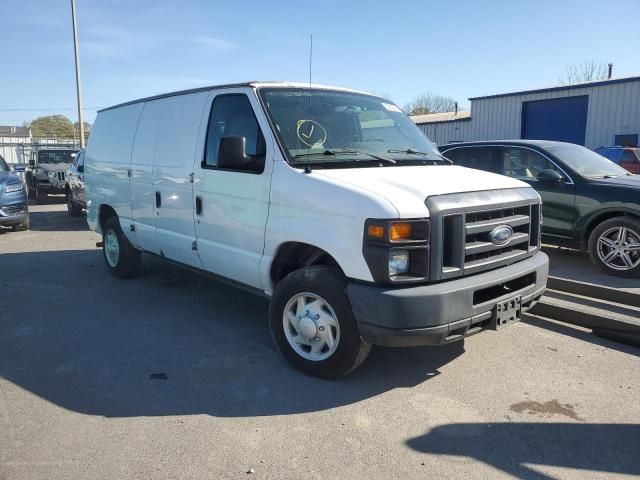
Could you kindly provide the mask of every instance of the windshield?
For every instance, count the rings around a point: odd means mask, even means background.
[[[576,172],[586,178],[601,178],[628,175],[629,172],[601,155],[581,146],[572,144],[558,145],[544,147],[558,157]]]
[[[3,157],[1,155],[0,158],[0,173],[4,173],[10,171],[10,170]]]
[[[38,163],[50,163],[54,164],[65,163],[72,163],[75,156],[77,152],[72,150],[44,150],[38,152]]]
[[[381,164],[388,166],[422,163],[449,163],[440,156],[437,149],[411,120],[392,102],[369,95],[318,89],[282,88],[260,89],[264,105],[291,163],[296,166],[312,163],[316,165],[334,168],[341,166],[377,166]]]

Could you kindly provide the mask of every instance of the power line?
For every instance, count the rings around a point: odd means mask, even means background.
[[[27,108],[5,107],[0,107],[0,112],[17,111],[74,111],[78,108],[74,107],[67,107],[63,108],[55,107],[40,107],[36,108],[32,107]],[[93,106],[91,107],[83,107],[83,110],[97,110],[103,108],[99,106]]]

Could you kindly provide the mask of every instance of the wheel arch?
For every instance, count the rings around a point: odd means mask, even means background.
[[[601,223],[612,218],[619,217],[623,217],[628,216],[640,220],[640,213],[625,209],[611,209],[599,212],[591,217],[585,224],[580,240],[582,249],[585,249],[588,245],[589,239],[593,230]]]
[[[324,265],[334,267],[338,269],[343,276],[344,272],[339,264],[331,254],[321,248],[307,243],[294,241],[289,241],[280,245],[277,250],[269,270],[270,277],[273,287],[290,273],[301,268],[314,265]]]
[[[101,231],[103,231],[105,222],[110,218],[114,216],[118,218],[118,216],[114,208],[107,204],[103,204],[99,206],[98,219],[98,223],[100,227]]]

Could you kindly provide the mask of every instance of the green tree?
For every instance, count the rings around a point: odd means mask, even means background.
[[[84,122],[84,127],[85,145],[87,141],[92,127],[92,124],[88,123],[89,122]],[[73,127],[75,130],[75,134],[74,138],[78,138],[79,136],[79,122],[74,122]]]
[[[31,130],[32,136],[37,137],[66,138],[74,138],[74,125],[68,118],[63,115],[50,115],[48,116],[38,117],[29,124]]]

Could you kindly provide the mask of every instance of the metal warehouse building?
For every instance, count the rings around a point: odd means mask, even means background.
[[[471,106],[469,111],[413,116],[414,121],[432,141],[439,145],[467,141],[510,139],[541,139],[563,141],[579,144],[591,149],[604,145],[628,145],[637,146],[640,133],[640,77],[630,77],[533,90],[470,98]]]

